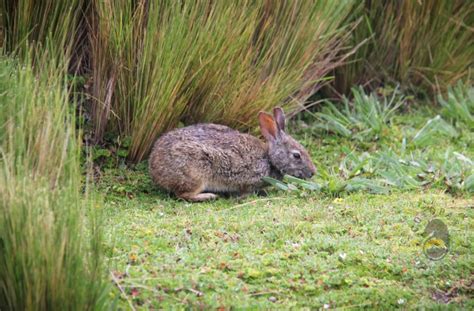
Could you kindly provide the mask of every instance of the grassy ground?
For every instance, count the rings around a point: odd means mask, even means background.
[[[145,162],[132,169],[127,168],[104,170],[96,190],[105,195],[106,235],[110,277],[115,285],[111,295],[115,296],[120,306],[140,308],[288,308],[292,307],[335,308],[374,307],[383,309],[450,306],[470,309],[474,308],[473,281],[474,202],[471,195],[465,192],[450,194],[439,183],[409,191],[393,190],[384,195],[369,194],[365,191],[351,193],[287,192],[270,189],[267,196],[252,196],[243,200],[228,198],[209,203],[191,204],[177,200],[153,187],[147,173]],[[319,166],[336,170],[343,155],[343,147],[360,152],[377,150],[389,146],[396,150],[402,137],[411,135],[424,125],[431,111],[396,117],[388,139],[381,139],[376,142],[358,142],[329,135],[320,136],[307,129],[297,135],[309,148]],[[430,261],[422,252],[423,232],[427,223],[434,218],[440,218],[448,225],[451,237],[449,254],[440,261]],[[449,148],[472,158],[472,137],[469,133],[456,140],[441,137],[436,143],[422,149],[427,157]]]

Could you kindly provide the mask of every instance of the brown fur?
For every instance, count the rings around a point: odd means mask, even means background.
[[[149,169],[154,183],[186,200],[193,201],[202,201],[217,198],[216,193],[232,193],[243,195],[259,189],[265,186],[262,177],[269,176],[280,179],[284,173],[303,178],[310,178],[315,172],[315,168],[306,150],[292,138],[284,132],[284,116],[283,111],[279,108],[275,108],[274,114],[278,121],[278,124],[271,115],[264,113],[259,114],[261,130],[267,141],[266,143],[253,136],[241,133],[226,126],[213,124],[198,124],[170,131],[159,138],[155,143],[149,159]],[[295,153],[300,154],[300,159],[295,159],[291,156]]]

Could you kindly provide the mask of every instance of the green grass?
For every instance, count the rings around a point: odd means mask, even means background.
[[[47,0],[39,2],[32,0],[0,0],[0,46],[5,52],[16,55],[26,61],[32,57],[40,57],[46,52],[52,61],[58,61],[64,58],[65,55],[73,55],[76,59],[70,63],[71,67],[75,67],[81,55],[82,49],[80,49],[77,41],[83,29],[79,29],[78,25],[82,15],[82,10],[85,4],[83,0],[58,1],[52,0]]]
[[[412,188],[392,188],[385,194],[370,194],[366,188],[332,191],[299,190],[285,191],[270,188],[267,196],[252,196],[244,200],[226,198],[210,203],[192,204],[177,200],[153,186],[146,170],[146,163],[141,163],[133,169],[104,169],[96,191],[105,195],[104,213],[107,219],[106,245],[111,282],[117,286],[112,294],[126,309],[130,304],[137,308],[301,308],[379,308],[472,308],[473,238],[474,201],[470,193],[461,189],[454,191],[443,181]],[[308,147],[318,166],[338,182],[345,181],[350,159],[355,160],[365,153],[374,154],[379,151],[395,150],[396,158],[403,155],[401,149],[403,137],[412,138],[436,112],[427,109],[394,115],[385,135],[376,141],[355,140],[333,135],[321,135],[320,129],[303,128],[303,119],[293,133]],[[420,158],[441,165],[444,154],[439,151],[439,144],[473,159],[472,133],[463,133],[456,141],[444,136],[431,137],[429,145],[421,147],[407,143],[405,149],[413,153],[422,152]],[[423,232],[427,223],[434,218],[439,218],[447,224],[451,235],[450,251],[442,261],[431,261],[423,255]],[[315,179],[329,180],[321,173]],[[348,157],[348,149],[354,153]]]
[[[30,62],[22,63],[0,55],[0,310],[44,310],[48,309],[93,310],[102,308],[106,302],[106,285],[103,281],[101,230],[94,211],[94,203],[83,183],[80,165],[80,140],[75,121],[75,115],[70,106],[64,104],[71,95],[67,88],[64,63],[57,64],[46,55],[40,60],[37,53],[34,71]]]
[[[303,122],[299,127],[306,128],[299,133],[316,140],[323,136],[329,150],[335,147],[337,158],[320,151],[322,158],[317,160],[325,164],[320,166],[319,175],[311,182],[305,182],[292,178],[283,183],[273,180],[268,181],[282,189],[295,188],[315,190],[334,195],[342,193],[362,190],[374,193],[386,193],[393,190],[424,189],[431,187],[448,190],[453,193],[460,192],[474,193],[473,134],[468,123],[462,121],[459,117],[469,104],[467,94],[472,89],[458,85],[457,92],[460,105],[451,94],[449,104],[445,103],[441,112],[446,119],[438,115],[439,111],[427,110],[423,113],[410,111],[409,101],[395,90],[387,90],[379,89],[378,93],[366,94],[361,88],[353,90],[354,98],[350,101],[345,97],[340,108],[330,102],[325,102],[320,112],[309,113],[306,120],[310,125]],[[398,112],[403,109],[409,113],[402,115]],[[448,140],[456,140],[455,148]],[[448,108],[455,119],[445,112]],[[446,147],[440,151],[439,145]],[[310,138],[307,143],[313,144]],[[462,105],[463,109],[457,109]]]
[[[434,307],[438,302],[432,299],[434,293],[454,293],[450,302],[468,308],[474,303],[468,297],[473,294],[469,284],[472,271],[472,200],[456,199],[436,191],[417,194],[409,193],[380,196],[358,193],[339,199],[311,195],[301,198],[284,193],[272,192],[268,198],[251,197],[244,202],[224,200],[209,204],[188,204],[164,198],[155,192],[137,195],[133,198],[110,195],[105,206],[110,228],[108,233],[109,267],[127,296],[135,306],[152,307],[267,307],[322,307],[325,303],[335,307],[363,306],[385,308],[398,306],[401,299],[407,307]],[[450,254],[442,261],[432,262],[422,255],[423,229],[431,218],[440,218],[447,223],[452,237]],[[115,296],[121,295],[116,289]]]
[[[366,94],[362,87],[352,88],[352,95],[353,99],[349,100],[347,97],[343,97],[343,106],[337,106],[326,100],[322,106],[321,111],[315,114],[315,127],[323,129],[330,133],[334,133],[347,138],[349,137],[360,140],[375,140],[379,139],[389,124],[396,110],[406,103],[404,97],[400,94],[398,89],[392,90],[390,95],[382,96],[378,96],[374,93],[370,94]]]
[[[455,87],[448,87],[448,92],[445,99],[443,96],[438,96],[438,100],[439,104],[443,107],[442,114],[450,121],[455,124],[461,123],[465,124],[468,130],[474,130],[474,87],[464,85],[460,80]]]
[[[472,81],[473,38],[472,21],[474,5],[467,1],[389,1],[385,2],[327,1],[212,1],[104,1],[0,0],[0,253],[0,310],[73,309],[81,310],[127,308],[352,308],[473,308],[473,229],[474,149]],[[388,89],[377,89],[379,93],[367,95],[359,87],[351,100],[345,99],[343,110],[328,102],[315,116],[303,116],[293,131],[311,152],[320,172],[310,183],[288,178],[265,196],[192,204],[177,200],[153,187],[143,162],[129,170],[126,160],[143,160],[159,133],[182,124],[206,121],[223,123],[239,129],[253,130],[257,111],[279,105],[301,111],[303,103],[322,86],[354,50],[345,46],[352,35],[358,50],[353,59],[335,73],[335,90],[344,93],[356,83],[368,88],[396,83],[418,95],[444,93],[437,98],[442,110],[413,111],[408,104],[421,104]],[[450,253],[442,260],[434,263],[422,255],[424,227],[432,217],[444,220],[451,233]],[[96,170],[97,186],[91,198],[87,160],[88,150],[82,149],[75,110],[79,106],[88,110],[80,119],[92,116],[95,142],[107,142],[92,148],[92,159],[102,167]],[[105,272],[114,288],[109,297],[103,278]],[[76,99],[70,85],[77,84],[82,100]],[[353,33],[350,12],[360,23]],[[103,265],[103,246],[107,254],[107,270]],[[106,215],[106,223],[100,223],[99,213]]]

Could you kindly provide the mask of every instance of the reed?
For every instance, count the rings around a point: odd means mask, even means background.
[[[104,308],[106,288],[103,282],[103,274],[100,224],[96,215],[94,201],[90,199],[82,181],[80,154],[80,134],[76,128],[74,107],[66,104],[71,95],[66,83],[66,64],[52,61],[47,52],[41,57],[35,52],[35,68],[31,67],[32,60],[24,63],[0,56],[0,310],[45,310],[49,309],[90,310]]]
[[[370,38],[367,44],[359,50],[346,66],[342,66],[336,70],[335,88],[338,92],[347,94],[352,86],[360,84],[373,88],[388,83],[394,84],[399,83],[405,89],[411,89],[412,92],[433,98],[439,92],[445,93],[450,86],[454,86],[461,79],[471,81],[472,61],[474,57],[474,3],[470,1],[455,0],[451,1],[394,1],[366,1],[361,11],[355,11],[353,18],[359,18],[362,14],[365,19],[353,33],[353,45],[357,44],[364,38]]]
[[[78,51],[74,49],[77,47],[80,29],[78,27],[86,2],[82,0],[46,0],[42,1],[26,0],[0,0],[0,45],[7,53],[13,53],[24,60],[33,57],[43,57],[39,54],[47,53],[50,59],[57,61],[64,58],[65,55],[75,55]]]
[[[202,1],[187,2],[163,1],[95,1],[91,36],[93,75],[92,98],[96,140],[101,141],[105,132],[111,130],[132,138],[129,156],[132,161],[139,161],[146,156],[158,135],[182,122],[186,123],[205,122],[217,122],[245,130],[252,129],[256,124],[256,112],[278,105],[294,108],[317,90],[326,74],[340,63],[341,59],[337,52],[343,48],[344,38],[342,23],[350,12],[353,1],[330,3],[323,1],[282,2],[278,1],[218,1],[214,2]]]

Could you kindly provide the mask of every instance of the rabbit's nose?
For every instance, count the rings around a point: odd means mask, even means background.
[[[314,176],[317,170],[314,164],[311,165],[310,173],[310,177]]]

